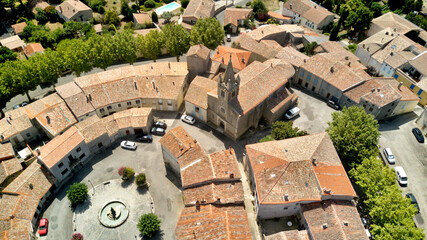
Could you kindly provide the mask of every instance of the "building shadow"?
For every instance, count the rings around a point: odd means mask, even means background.
[[[181,180],[179,176],[177,176],[165,163],[166,177],[170,182],[171,182],[179,189],[181,189],[182,185],[181,187]]]
[[[411,121],[415,121],[417,119],[418,115],[415,113],[413,112],[409,112],[411,113],[407,113],[390,118],[382,120],[379,121],[379,131],[389,131],[396,130],[400,129],[400,126],[405,124]]]

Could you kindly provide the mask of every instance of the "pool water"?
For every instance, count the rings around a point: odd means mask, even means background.
[[[155,11],[158,16],[160,16],[165,12],[171,12],[181,7],[181,5],[180,4],[176,2],[172,2],[172,3],[166,5],[159,8]]]

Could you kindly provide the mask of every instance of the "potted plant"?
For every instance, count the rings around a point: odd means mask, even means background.
[[[138,187],[149,187],[149,185],[146,180],[146,175],[143,173],[138,173],[140,174],[136,175],[135,182],[136,183]]]
[[[135,174],[135,171],[130,167],[122,167],[118,169],[118,173],[121,177],[124,180],[128,180],[132,178]]]

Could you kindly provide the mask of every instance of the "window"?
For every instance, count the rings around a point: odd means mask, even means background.
[[[369,107],[369,112],[372,112],[373,110],[372,106],[370,109]]]
[[[390,112],[392,110],[390,109],[389,108],[387,112]]]
[[[398,74],[395,74],[394,77],[396,80],[398,78]]]
[[[394,106],[396,104],[394,103],[393,102],[391,106]]]
[[[108,105],[107,110],[111,110],[112,108],[113,107],[109,106]]]
[[[98,148],[102,148],[103,146],[102,142],[98,143]]]
[[[410,89],[412,89],[413,90],[415,86],[414,84],[411,84]]]
[[[105,111],[102,107],[100,110],[101,113]]]
[[[127,106],[130,106],[131,104],[131,102],[127,102]]]
[[[195,110],[198,114],[200,112],[200,108],[199,107],[195,107]]]
[[[26,133],[26,137],[31,137],[31,134],[30,133]]]
[[[79,158],[80,160],[84,158],[86,156],[84,152]]]
[[[318,80],[316,78],[314,81],[314,85],[317,85]]]
[[[224,99],[225,95],[224,91],[221,91],[221,97],[223,97]]]
[[[65,165],[61,162],[58,166],[60,168],[64,166]]]
[[[121,104],[118,104],[119,109],[121,106]]]
[[[158,102],[159,104],[163,104],[163,100],[161,99],[159,99]]]
[[[172,100],[168,100],[167,104],[170,105],[172,105]]]
[[[417,95],[421,95],[423,91],[421,88],[417,93]]]
[[[311,73],[308,73],[307,77],[307,81],[310,81],[311,77]]]
[[[140,104],[142,102],[140,100],[136,100],[136,104]]]
[[[300,77],[302,78],[304,75],[304,70],[301,70]]]
[[[156,104],[156,100],[152,100],[152,103],[155,104]]]
[[[60,173],[62,174],[60,175],[65,175],[68,171],[68,169],[66,169]]]
[[[81,147],[78,147],[76,150],[76,152],[80,152],[81,151]]]

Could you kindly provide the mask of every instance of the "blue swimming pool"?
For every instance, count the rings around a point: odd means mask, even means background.
[[[181,7],[181,5],[180,4],[176,2],[172,2],[172,3],[166,5],[159,8],[155,10],[156,14],[159,16],[165,12],[171,12]]]

